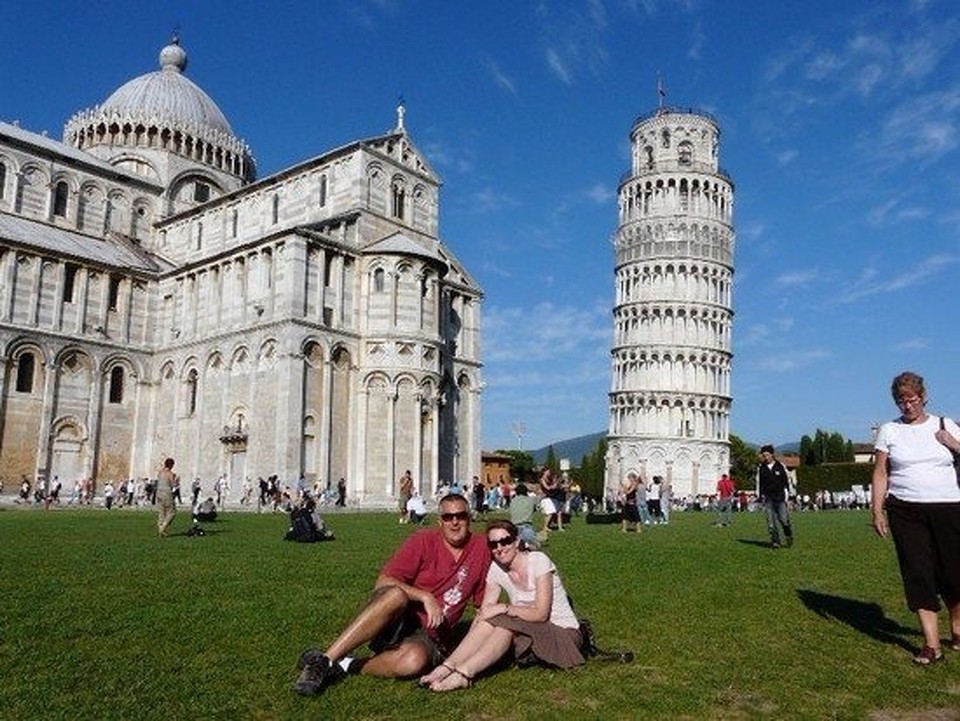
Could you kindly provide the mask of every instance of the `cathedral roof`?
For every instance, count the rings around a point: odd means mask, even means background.
[[[42,251],[59,254],[90,262],[103,264],[113,268],[122,268],[149,273],[156,273],[163,268],[156,258],[139,249],[108,239],[96,238],[18,216],[0,212],[0,238],[5,242],[27,246]]]
[[[446,267],[448,261],[434,248],[427,249],[414,241],[401,232],[396,232],[365,247],[363,253],[369,255],[376,254],[417,256],[434,261]]]
[[[162,120],[174,120],[233,134],[229,122],[214,101],[200,88],[184,75],[187,64],[187,54],[179,44],[179,40],[176,36],[172,42],[161,50],[159,57],[161,69],[130,80],[114,92],[99,108],[107,114],[115,112],[121,116],[152,117]]]

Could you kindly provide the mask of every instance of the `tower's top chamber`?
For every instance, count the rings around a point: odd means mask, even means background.
[[[707,113],[692,109],[664,108],[637,118],[630,133],[632,149],[632,169],[628,177],[642,175],[653,172],[678,171],[689,171],[715,173],[726,176],[718,164],[720,131],[716,120]]]

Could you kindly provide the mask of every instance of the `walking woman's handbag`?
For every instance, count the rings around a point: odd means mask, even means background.
[[[960,487],[960,454],[950,449],[953,457],[953,463],[957,482]],[[941,430],[945,429],[944,417],[942,415],[940,418],[939,426]]]

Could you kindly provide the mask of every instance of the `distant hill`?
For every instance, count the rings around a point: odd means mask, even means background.
[[[553,447],[555,457],[559,460],[567,457],[574,466],[579,465],[584,455],[593,452],[600,440],[606,437],[607,431],[603,431],[565,440],[556,442],[537,450],[529,451],[538,464],[545,462],[550,445]]]
[[[528,451],[533,457],[536,463],[541,464],[546,460],[549,448],[552,445],[556,459],[568,458],[574,466],[579,464],[583,456],[594,451],[599,441],[607,435],[606,431],[594,433],[556,442],[536,450]],[[792,442],[775,446],[777,453],[798,453],[800,442]],[[759,449],[762,444],[744,441],[748,447]]]

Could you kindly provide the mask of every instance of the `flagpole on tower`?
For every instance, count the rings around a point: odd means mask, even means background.
[[[658,105],[658,113],[662,113],[664,108],[664,101],[666,97],[666,92],[661,74],[658,70],[657,79]]]

